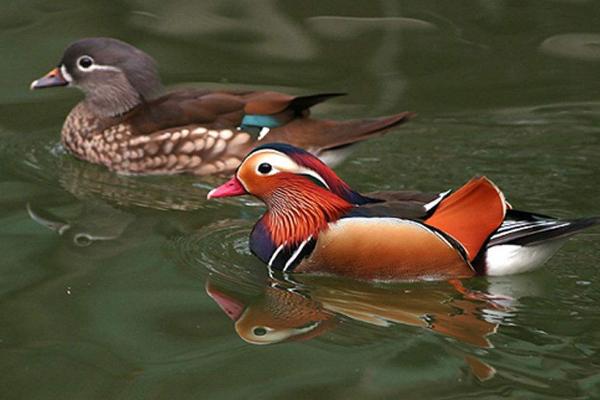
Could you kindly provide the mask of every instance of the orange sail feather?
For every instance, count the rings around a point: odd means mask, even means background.
[[[491,181],[484,177],[473,179],[442,201],[432,216],[424,221],[428,225],[434,227],[449,235],[463,246],[467,254],[469,261],[473,261],[488,238],[502,223],[505,217],[506,205],[503,194]]]

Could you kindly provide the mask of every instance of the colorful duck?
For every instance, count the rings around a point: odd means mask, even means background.
[[[231,180],[209,192],[208,199],[250,194],[262,200],[267,206],[267,211],[253,228],[250,238],[250,247],[253,253],[272,269],[288,272],[304,272],[340,275],[359,279],[374,280],[448,279],[484,275],[503,275],[529,271],[541,266],[571,235],[600,222],[600,217],[564,220],[511,209],[500,190],[486,177],[475,178],[454,192],[445,192],[429,198],[409,193],[378,193],[366,196],[355,191],[314,155],[288,144],[266,144],[256,148],[247,155]]]
[[[414,114],[409,112],[373,119],[339,121],[310,119],[310,108],[319,103],[342,94],[332,93],[303,96],[295,96],[274,92],[248,91],[214,91],[199,89],[178,90],[164,95],[155,61],[149,55],[126,43],[112,38],[89,38],[80,40],[68,46],[56,68],[30,85],[32,89],[66,86],[75,86],[85,92],[85,99],[73,108],[65,120],[61,135],[63,145],[76,157],[89,162],[103,165],[117,172],[127,174],[165,174],[188,173],[200,175],[234,171],[245,154],[258,144],[269,142],[285,142],[301,147],[333,163],[340,161],[347,153],[347,148],[353,144],[383,134],[385,130],[405,122]]]

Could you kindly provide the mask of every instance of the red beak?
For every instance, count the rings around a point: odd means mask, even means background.
[[[207,282],[205,288],[207,293],[218,305],[225,313],[226,315],[234,321],[237,321],[243,313],[245,307],[243,303],[238,300],[231,297],[213,287],[210,282]]]
[[[236,176],[233,176],[229,181],[222,185],[218,187],[211,190],[207,195],[207,199],[225,197],[232,197],[247,194],[246,190]]]

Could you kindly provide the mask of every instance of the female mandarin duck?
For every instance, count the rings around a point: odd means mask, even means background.
[[[501,191],[485,177],[473,179],[453,193],[445,192],[426,200],[411,193],[381,193],[365,196],[353,190],[319,159],[305,151],[286,144],[269,144],[258,147],[248,154],[231,180],[208,193],[208,198],[224,197],[251,194],[262,200],[269,208],[251,232],[250,246],[253,253],[271,268],[284,271],[326,273],[370,280],[423,279],[445,279],[467,277],[479,274],[502,275],[532,270],[545,262],[569,236],[585,228],[600,223],[600,218],[563,220],[510,209]]]
[[[380,134],[387,129],[407,121],[414,114],[406,112],[391,116],[368,120],[332,121],[309,119],[309,107],[340,94],[323,94],[297,97],[274,92],[241,91],[237,92],[188,89],[161,95],[161,85],[155,62],[149,55],[124,42],[109,38],[89,38],[75,42],[68,47],[57,67],[30,85],[32,89],[62,86],[76,86],[85,93],[85,99],[70,112],[63,126],[61,135],[64,146],[78,158],[105,166],[120,173],[141,174],[168,174],[185,172],[201,175],[235,170],[246,153],[260,142],[284,142],[294,144],[322,157],[336,161],[344,155],[345,147]]]

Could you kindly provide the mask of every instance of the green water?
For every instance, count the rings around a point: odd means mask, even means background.
[[[250,198],[206,203],[194,177],[121,177],[69,157],[58,145],[62,120],[81,95],[74,90],[61,89],[30,92],[27,85],[56,64],[66,44],[80,37],[104,35],[125,39],[157,57],[165,84],[268,88],[300,94],[334,91],[351,93],[314,109],[316,115],[340,119],[413,110],[419,118],[381,138],[362,145],[336,171],[358,190],[403,189],[444,190],[461,184],[475,174],[485,174],[499,184],[515,207],[563,217],[600,215],[600,3],[593,1],[260,1],[28,1],[7,1],[0,12],[1,77],[0,100],[0,395],[4,399],[218,399],[567,398],[600,398],[600,296],[599,281],[600,229],[591,230],[572,239],[542,270],[520,276],[469,279],[462,284],[480,295],[463,295],[444,283],[417,283],[374,286],[329,279],[269,280],[264,268],[247,250],[247,234],[263,208]],[[217,296],[233,316],[245,309],[244,320],[235,324],[208,294]],[[279,344],[255,345],[241,339],[251,333]],[[225,179],[216,177],[202,182],[207,190]],[[496,297],[494,301],[482,301],[482,292]],[[451,332],[444,331],[443,319],[450,319]]]

